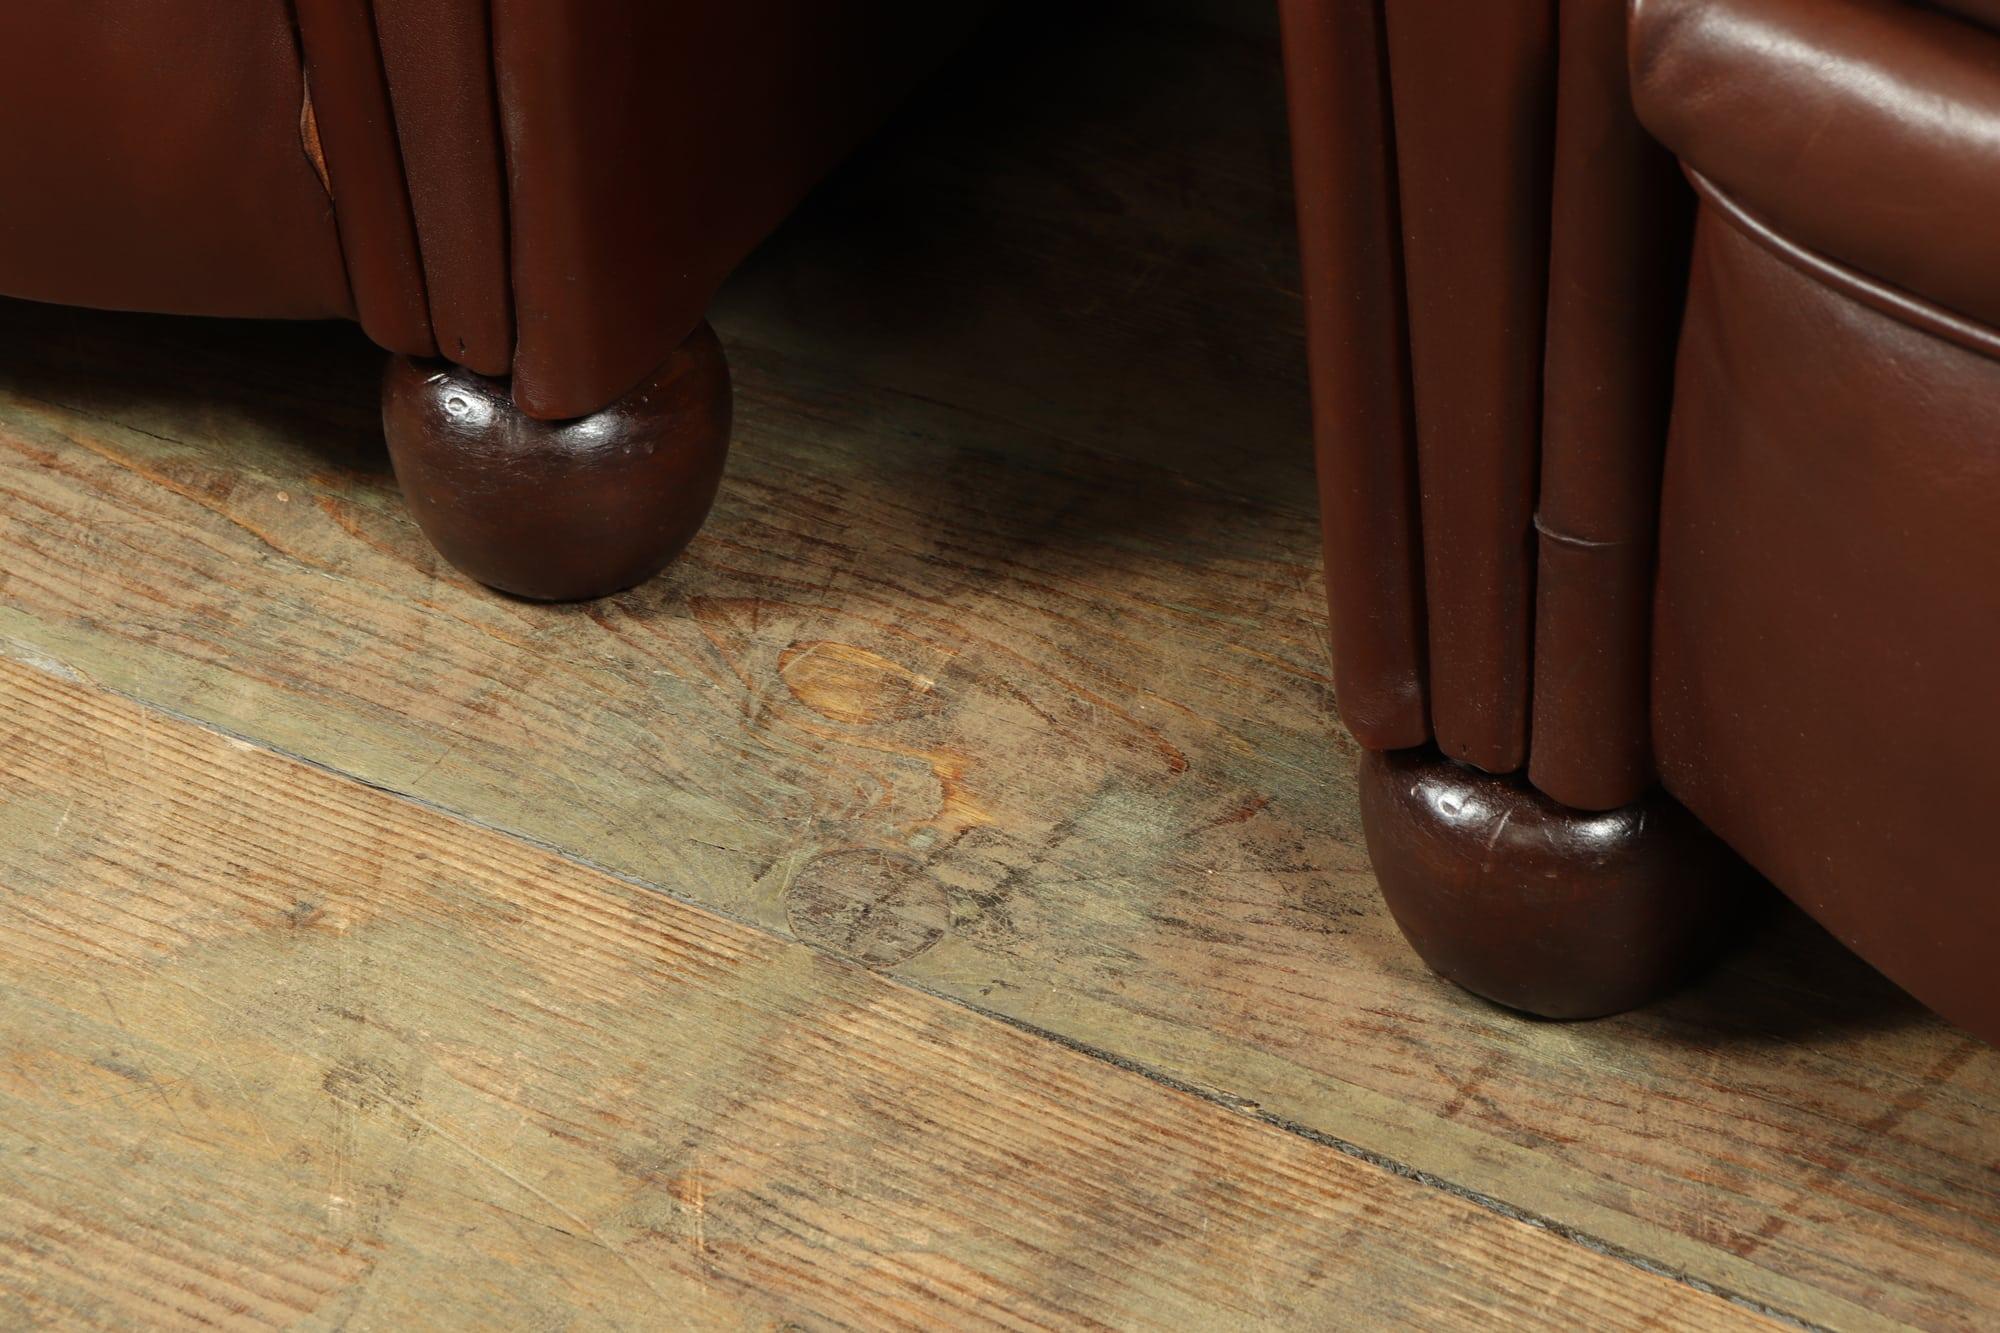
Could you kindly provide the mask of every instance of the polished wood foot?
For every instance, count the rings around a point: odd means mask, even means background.
[[[508,385],[442,362],[392,358],[382,392],[384,427],[399,484],[422,530],[453,565],[482,583],[518,596],[549,601],[583,600],[628,588],[654,575],[684,549],[703,523],[719,486],[731,429],[731,391],[726,359],[713,331],[704,322],[654,373],[618,401],[587,417],[556,421],[530,419],[514,405]]]
[[[1659,791],[1618,810],[1592,814],[1557,804],[1517,776],[1495,776],[1449,761],[1430,749],[1367,754],[1361,768],[1360,805],[1370,856],[1388,906],[1411,945],[1434,970],[1469,990],[1504,1005],[1551,1018],[1592,1018],[1636,1007],[1674,987],[1729,934],[1732,920],[1756,880],[1737,857],[1678,803]]]

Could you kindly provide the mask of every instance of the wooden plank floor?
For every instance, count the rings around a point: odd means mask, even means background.
[[[1747,1311],[1447,1194],[743,924],[732,923],[507,837],[29,667],[0,661],[7,892],[0,969],[8,990],[0,1259],[16,1320],[101,1323],[298,1322],[389,1328],[562,1326],[752,1325],[815,1320],[871,1326],[1226,1327],[1280,1318],[1428,1326],[1469,1320],[1627,1327],[1765,1324]]]
[[[1824,1327],[1984,1328],[2000,1303],[2000,1055],[1933,1019],[1789,911],[1683,995],[1640,1014],[1582,1026],[1524,1022],[1439,984],[1406,952],[1374,894],[1353,811],[1352,754],[1328,700],[1280,84],[1269,40],[1127,18],[1094,23],[1011,7],[978,47],[744,268],[714,312],[738,379],[738,440],[716,517],[668,577],[591,608],[537,608],[483,594],[441,567],[400,508],[373,421],[376,356],[351,329],[183,321],[0,305],[0,869],[7,892],[0,1000],[0,1226],[15,1317],[308,1319],[392,1328],[427,1293],[450,1290],[475,1324],[506,1308],[557,1324],[963,1321],[1239,1326],[1246,1321],[1712,1323],[1764,1313]]]

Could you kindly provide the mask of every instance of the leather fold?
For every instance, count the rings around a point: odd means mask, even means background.
[[[1625,0],[1561,0],[1543,395],[1530,780],[1547,795],[1577,809],[1610,810],[1637,800],[1655,783],[1649,724],[1650,628],[1655,534],[1676,338],[1685,288],[1693,199],[1671,156],[1643,130],[1632,112],[1626,62]]]
[[[514,333],[506,201],[487,0],[374,0],[375,22],[423,274],[429,320],[441,355],[482,375],[507,376],[513,361]]]
[[[389,350],[422,357],[436,354],[403,167],[368,0],[293,0],[312,100],[312,107],[357,318],[370,338]]]
[[[1412,419],[1381,0],[1282,0],[1280,7],[1308,337],[1308,353],[1336,703],[1343,721],[1362,746],[1377,750],[1419,746],[1430,739],[1414,426]]]
[[[530,416],[551,420],[595,413],[633,387],[691,333],[726,275],[982,16],[983,6],[904,0],[734,0],[730,3],[668,4],[653,0],[493,0],[491,23],[506,184],[515,323],[514,402]]]
[[[1549,193],[1556,64],[1554,0],[1395,0],[1386,11],[1419,472],[1432,725],[1439,748],[1448,756],[1491,772],[1512,772],[1527,761],[1535,566],[1533,523],[1538,476],[1543,318],[1547,290]]]

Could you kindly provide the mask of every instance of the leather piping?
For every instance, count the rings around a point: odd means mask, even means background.
[[[1859,272],[1790,240],[1748,211],[1693,167],[1683,164],[1683,170],[1702,198],[1743,235],[1796,269],[1834,289],[1898,321],[1951,342],[1992,360],[2000,360],[2000,333],[1959,314]]]

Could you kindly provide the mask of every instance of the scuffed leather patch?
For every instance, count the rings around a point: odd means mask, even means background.
[[[329,199],[332,195],[330,178],[325,161],[312,100],[309,81],[302,76],[303,93],[300,114],[299,129],[302,146],[306,155],[311,162]]]

